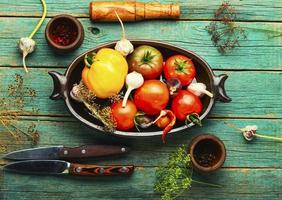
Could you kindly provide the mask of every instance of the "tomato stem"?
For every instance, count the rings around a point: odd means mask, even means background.
[[[175,61],[176,69],[175,67],[176,71],[181,72],[185,74],[187,74],[187,72],[185,66],[188,60],[183,60],[185,61],[179,60],[176,59]]]
[[[153,54],[149,51],[146,51],[143,56],[141,60],[142,64],[147,64],[151,66],[150,63],[155,56],[156,55],[151,55]]]

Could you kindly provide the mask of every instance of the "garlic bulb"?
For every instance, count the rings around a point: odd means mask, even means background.
[[[249,125],[247,126],[246,126],[243,128],[241,130],[245,139],[248,141],[254,140],[252,139],[254,138],[258,127],[255,125]]]
[[[24,37],[19,40],[19,47],[23,55],[22,58],[24,68],[27,73],[28,71],[28,70],[26,66],[25,60],[26,56],[34,51],[36,46],[36,42],[32,39],[28,37]]]
[[[210,92],[206,90],[206,85],[203,83],[191,83],[187,88],[188,90],[197,96],[201,96],[200,97],[204,95],[205,94],[212,98],[213,96],[214,95]]]
[[[115,50],[119,51],[123,56],[127,56],[129,54],[133,52],[134,48],[132,44],[129,40],[126,39],[125,35],[125,31],[123,23],[116,11],[115,12],[115,13],[121,25],[122,29],[122,36],[121,40],[117,42],[115,46]]]
[[[128,40],[124,38],[121,39],[121,40],[117,42],[115,46],[115,50],[119,51],[123,56],[127,56],[129,54],[133,52],[134,48],[131,42]]]

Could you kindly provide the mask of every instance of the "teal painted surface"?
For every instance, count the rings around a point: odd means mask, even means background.
[[[259,69],[264,70],[282,70],[282,65],[281,61],[282,57],[282,23],[267,23],[255,22],[257,23],[244,22],[238,23],[246,29],[247,40],[240,41],[241,47],[236,49],[230,54],[222,56],[213,45],[209,35],[204,28],[211,22],[201,21],[194,22],[188,21],[152,21],[150,22],[142,22],[126,24],[127,36],[130,39],[144,39],[159,40],[177,45],[193,51],[202,56],[214,69],[232,69],[239,70],[246,69],[255,70]],[[48,46],[44,37],[44,28],[48,20],[44,24],[43,28],[34,36],[37,43],[37,51],[30,55],[27,59],[27,65],[34,67],[66,67],[78,55],[88,50],[104,43],[120,39],[120,27],[118,23],[113,23],[109,24],[103,23],[93,23],[86,19],[80,19],[85,29],[85,39],[83,45],[75,52],[68,54],[63,58],[55,54]],[[17,53],[17,44],[19,37],[28,36],[39,19],[29,18],[0,18],[0,26],[3,30],[0,34],[0,41],[2,50],[0,52],[0,66],[22,66],[21,59],[21,55]],[[101,32],[95,35],[90,30],[94,27],[98,28]],[[13,30],[21,30],[20,32]]]
[[[188,144],[194,136],[204,133],[214,134],[223,140],[227,149],[227,158],[224,167],[244,167],[257,168],[265,167],[269,168],[273,167],[278,168],[282,165],[282,160],[280,159],[282,155],[282,143],[273,142],[268,140],[258,139],[251,143],[246,143],[241,135],[237,130],[231,129],[224,123],[233,124],[240,128],[250,124],[257,124],[260,132],[268,135],[280,137],[281,133],[281,119],[277,120],[265,120],[251,119],[245,120],[223,119],[214,119],[203,121],[204,126],[201,128],[193,128],[174,134],[168,134],[167,144],[163,144],[160,137],[131,139],[125,139],[114,137],[98,132],[89,129],[82,125],[77,121],[71,118],[63,118],[37,117],[39,118],[30,117],[26,120],[34,122],[40,120],[38,124],[38,130],[40,134],[40,140],[38,146],[63,145],[68,146],[97,143],[122,143],[131,147],[133,152],[124,157],[92,160],[97,163],[121,163],[134,164],[138,166],[157,166],[165,160],[170,152],[174,151],[176,147],[182,144]],[[8,149],[13,150],[31,147],[28,140],[21,144],[15,144],[14,140],[6,136],[9,134],[0,135],[0,141],[10,144]],[[1,160],[2,164],[7,161]]]
[[[281,93],[282,81],[282,74],[279,70],[274,72],[256,71],[251,73],[248,71],[217,71],[214,73],[218,75],[225,72],[229,77],[226,82],[226,89],[229,96],[233,98],[232,102],[227,104],[221,102],[217,102],[214,109],[211,113],[210,117],[238,117],[261,118],[282,118],[282,98]],[[0,68],[0,88],[0,95],[7,95],[7,85],[13,81],[15,73],[23,75],[27,87],[31,87],[37,90],[37,96],[33,102],[26,104],[26,109],[29,110],[33,107],[39,107],[39,115],[44,115],[69,116],[67,109],[62,100],[54,101],[49,99],[53,89],[53,82],[51,78],[48,74],[48,71],[52,70],[56,70],[64,74],[65,69],[51,68],[40,68],[37,67],[30,69],[30,73],[25,74],[22,68]]]
[[[231,0],[227,2],[230,2],[237,11],[239,20],[252,20],[275,21],[281,21],[282,17],[282,2],[279,0],[270,0],[266,1],[262,0]],[[221,0],[214,0],[210,1],[202,0],[193,1],[181,0],[178,1],[170,0],[153,1],[147,0],[138,0],[141,2],[159,2],[172,3],[179,2],[181,9],[181,19],[198,20],[213,19],[213,14],[214,12],[222,2]],[[0,15],[5,16],[35,16],[39,17],[41,14],[41,6],[39,1],[27,0],[22,1],[12,0],[2,0],[0,3]],[[49,9],[48,12],[48,16],[53,16],[62,13],[66,13],[74,15],[80,17],[88,17],[88,13],[89,11],[88,6],[91,0],[80,0],[79,2],[75,0],[67,0],[69,1],[61,0],[46,0]]]
[[[159,137],[153,138],[126,139],[113,137],[96,132],[84,126],[69,115],[63,101],[51,101],[49,97],[53,88],[52,80],[46,72],[53,70],[64,72],[67,66],[77,55],[100,44],[120,38],[120,26],[116,23],[92,23],[87,17],[89,0],[78,1],[47,0],[48,10],[48,18],[39,32],[35,37],[38,46],[36,51],[26,59],[31,72],[25,76],[23,72],[20,55],[17,48],[18,39],[29,34],[38,20],[41,12],[40,2],[29,0],[18,1],[14,0],[0,2],[0,97],[7,96],[7,87],[15,74],[20,74],[24,75],[26,85],[37,90],[37,96],[34,101],[25,106],[28,111],[32,106],[40,109],[39,113],[27,116],[22,112],[21,122],[38,122],[38,130],[40,134],[39,146],[61,145],[72,146],[97,143],[125,144],[131,147],[132,152],[125,156],[116,158],[92,159],[87,162],[101,164],[135,164],[138,168],[131,178],[81,178],[20,175],[0,172],[0,199],[11,200],[19,199],[27,200],[40,199],[44,200],[65,199],[159,199],[159,195],[153,192],[154,175],[155,167],[163,164],[170,152],[174,151],[180,144],[188,144],[194,136],[204,133],[214,134],[223,140],[227,149],[227,158],[222,170],[212,175],[204,175],[194,174],[195,179],[225,185],[221,188],[212,188],[195,184],[179,199],[281,199],[282,175],[282,143],[259,139],[247,144],[237,131],[228,127],[226,123],[242,127],[251,124],[258,124],[259,132],[267,135],[281,137],[282,107],[282,5],[282,1],[256,1],[252,0],[242,1],[229,1],[238,11],[238,24],[246,30],[248,39],[241,42],[241,46],[226,56],[220,55],[210,41],[210,37],[204,29],[213,18],[213,12],[222,1],[179,1],[182,8],[181,21],[151,21],[135,23],[126,23],[127,36],[132,39],[153,39],[160,40],[174,44],[196,52],[207,60],[217,75],[224,73],[229,75],[226,85],[227,92],[234,100],[228,104],[218,102],[202,128],[193,128],[180,133],[169,135],[166,145],[162,143]],[[55,55],[48,47],[44,38],[44,29],[50,17],[62,12],[73,14],[78,17],[85,29],[85,42],[79,50],[68,55],[63,56]],[[9,151],[31,147],[29,140],[18,143],[0,128],[0,143],[6,143]],[[96,35],[90,32],[92,27],[98,28],[101,32]],[[0,158],[0,167],[8,162]],[[161,2],[174,2],[169,0],[165,0]],[[0,157],[5,153],[0,153]]]
[[[5,183],[3,187],[7,192],[3,195],[5,199],[16,199],[27,200],[39,198],[43,200],[52,199],[68,200],[71,199],[126,199],[126,197],[129,199],[159,199],[159,195],[153,192],[154,173],[155,169],[151,167],[145,168],[138,168],[131,178],[122,178],[118,177],[112,178],[82,178],[58,177],[30,176],[8,174],[4,174],[4,179]],[[282,170],[256,169],[225,169],[204,179],[207,181],[225,185],[221,188],[214,188],[193,184],[191,190],[183,194],[179,199],[210,199],[215,200],[222,199],[226,200],[235,199],[281,199],[281,186],[282,188],[281,176]],[[201,180],[201,177],[194,176],[194,179]],[[37,197],[34,192],[36,190]]]

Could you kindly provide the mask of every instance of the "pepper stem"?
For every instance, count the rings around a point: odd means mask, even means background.
[[[193,113],[189,115],[187,115],[185,122],[186,125],[188,125],[188,123],[192,122],[192,123],[201,127],[202,125],[201,120],[198,114],[197,113]]]
[[[96,55],[96,53],[94,52],[87,54],[84,56],[84,62],[86,67],[90,68],[93,63],[94,59]]]

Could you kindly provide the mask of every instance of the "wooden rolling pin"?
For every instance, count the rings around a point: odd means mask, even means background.
[[[115,11],[117,12],[120,17],[123,21],[139,21],[149,19],[174,19],[180,17],[180,9],[179,4],[172,3],[168,4],[158,3],[154,3],[132,2],[90,2],[90,16],[91,20],[96,21],[107,21],[109,22],[118,21]]]

